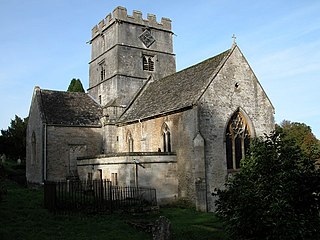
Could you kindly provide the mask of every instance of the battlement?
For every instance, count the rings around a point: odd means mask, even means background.
[[[127,13],[127,9],[123,7],[120,6],[114,9],[112,14],[110,13],[103,19],[99,22],[99,24],[94,26],[92,30],[92,38],[93,38],[100,33],[105,29],[112,24],[117,21],[121,22],[122,21],[142,25],[153,28],[161,29],[162,30],[171,31],[171,20],[168,18],[161,18],[161,23],[157,22],[156,17],[156,15],[152,14],[147,14],[147,19],[143,19],[142,16],[142,12],[134,10],[132,16],[128,15]]]

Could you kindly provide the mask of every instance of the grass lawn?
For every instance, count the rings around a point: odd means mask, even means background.
[[[128,222],[133,221],[151,221],[156,219],[161,215],[165,216],[170,219],[172,226],[172,239],[210,239],[214,240],[219,239],[223,239],[223,234],[221,229],[221,225],[213,214],[196,212],[192,209],[170,208],[161,208],[160,213],[154,214],[135,215],[125,214],[97,215],[86,215],[82,214],[70,215],[60,215],[51,213],[43,208],[43,191],[24,188],[11,181],[7,181],[6,184],[8,191],[0,205],[0,239],[4,240],[19,239],[30,239],[34,240],[39,239],[43,240],[50,239],[74,239],[78,240],[87,239],[152,239],[151,235],[131,226]]]

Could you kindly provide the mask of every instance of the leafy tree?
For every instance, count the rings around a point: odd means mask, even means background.
[[[1,130],[0,141],[0,154],[4,154],[12,158],[16,158],[25,159],[26,153],[26,130],[27,126],[28,118],[23,119],[16,115],[14,120],[11,120],[10,126],[9,126],[7,130]]]
[[[219,199],[217,201],[217,213],[222,219],[225,225],[227,235],[232,239],[255,239],[259,240],[270,239],[320,239],[320,171],[316,169],[314,163],[297,144],[282,133],[277,132],[265,137],[265,140],[258,139],[253,141],[251,147],[249,156],[242,160],[240,172],[236,174],[227,182],[226,189],[218,192]]]
[[[280,123],[280,126],[277,126],[277,131],[284,134],[284,137],[288,140],[292,139],[290,140],[294,141],[297,146],[301,147],[301,148],[308,157],[314,159],[319,159],[320,157],[320,142],[314,135],[310,127],[303,123],[293,122],[287,121],[289,120],[285,120]]]
[[[81,82],[80,79],[76,79],[74,77],[71,81],[67,90],[69,92],[85,92],[85,91]]]

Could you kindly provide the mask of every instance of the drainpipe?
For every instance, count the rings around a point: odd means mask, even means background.
[[[43,166],[43,180],[46,181],[47,179],[47,126],[48,125],[44,124],[44,142],[43,140],[44,147]]]
[[[138,121],[140,124],[140,136],[141,142],[143,138],[142,137],[143,134],[142,127],[141,119],[138,119]]]

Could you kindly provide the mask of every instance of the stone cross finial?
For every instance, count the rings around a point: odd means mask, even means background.
[[[233,44],[236,44],[236,37],[234,33],[232,36],[233,40]]]

